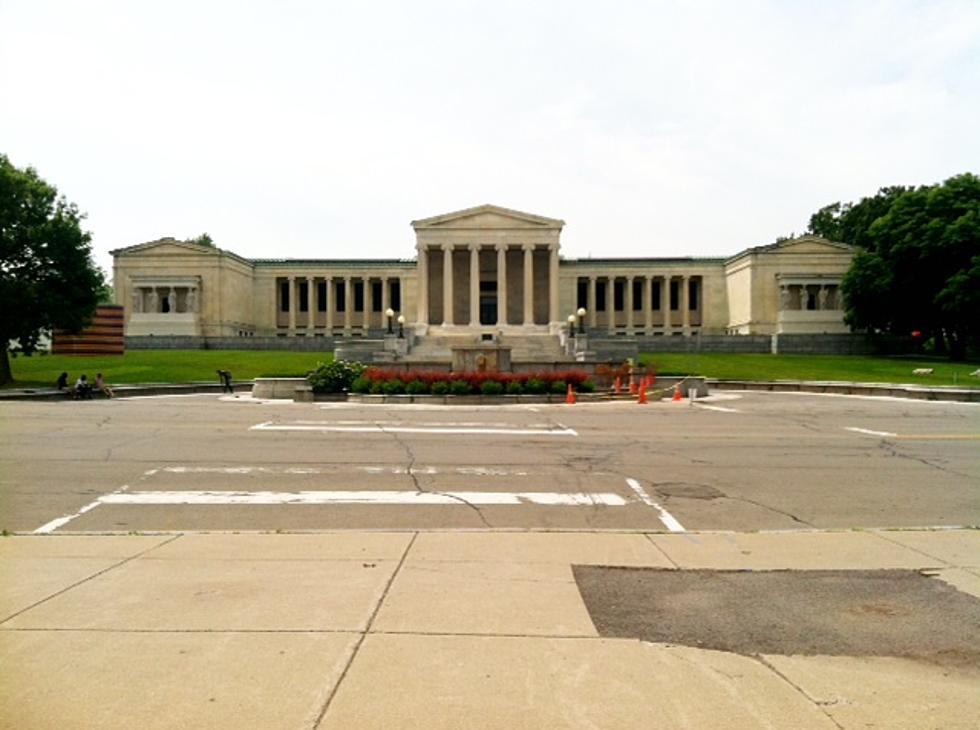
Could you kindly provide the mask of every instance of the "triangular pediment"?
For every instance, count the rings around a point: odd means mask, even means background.
[[[782,241],[774,245],[771,250],[780,253],[838,253],[851,251],[851,247],[846,244],[836,242],[817,236],[808,235]]]
[[[216,248],[166,237],[160,239],[110,251],[112,256],[123,255],[141,254],[162,255],[185,255],[192,253],[207,255],[213,255],[219,252]]]
[[[564,221],[491,205],[483,205],[472,208],[414,221],[412,225],[416,230],[423,229],[560,229],[564,226]]]

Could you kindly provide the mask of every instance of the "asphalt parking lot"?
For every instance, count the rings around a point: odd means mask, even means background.
[[[749,393],[740,395],[719,394],[699,403],[528,405],[494,407],[308,404],[207,395],[66,402],[3,403],[0,407],[0,528],[13,532],[84,532],[387,529],[513,529],[685,531],[980,525],[980,405],[797,394]]]

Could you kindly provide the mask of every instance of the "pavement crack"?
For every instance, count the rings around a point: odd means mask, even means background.
[[[879,443],[879,448],[886,452],[888,456],[913,461],[925,466],[933,468],[944,473],[975,480],[977,476],[961,472],[937,464],[925,458],[902,452],[897,444],[886,439],[882,439]]]
[[[420,482],[414,468],[417,461],[417,456],[410,444],[394,432],[388,431],[381,426],[381,430],[391,436],[395,442],[406,452],[408,459],[405,469],[417,493],[435,494],[451,499],[473,510],[484,526],[488,528],[492,527],[480,508],[471,502],[457,495],[437,490],[424,488]]]
[[[803,688],[778,669],[762,655],[751,655],[750,658],[754,659],[799,693],[803,697],[812,704],[834,724],[838,728],[844,730],[844,726],[838,722],[826,708],[838,703],[831,703],[819,700],[813,697]]]
[[[733,497],[727,495],[723,498],[747,503],[784,516],[799,524],[809,528],[814,528],[815,525],[806,521],[791,513],[765,504],[761,502],[743,497]]]

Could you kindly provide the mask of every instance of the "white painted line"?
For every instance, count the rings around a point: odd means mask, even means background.
[[[387,426],[373,424],[361,426],[338,426],[327,423],[316,425],[312,423],[284,423],[264,422],[251,427],[249,430],[270,431],[303,431],[369,433],[405,433],[428,434],[485,435],[532,435],[555,436],[579,436],[575,430],[568,428],[463,428],[441,427]]]
[[[124,485],[114,492],[100,497],[94,501],[80,508],[77,512],[54,519],[38,528],[34,530],[34,534],[47,534],[51,533],[85,513],[104,503],[104,499],[122,493],[129,488],[129,485]]]
[[[884,437],[894,437],[898,435],[896,433],[859,428],[860,427],[846,427],[844,430],[868,435]]]
[[[507,492],[440,491],[436,492],[356,490],[352,491],[243,492],[239,491],[157,491],[116,493],[100,497],[96,504],[171,505],[177,504],[208,505],[246,504],[253,505],[291,504],[296,505],[349,504],[397,505],[458,505],[462,503],[477,505],[515,505],[530,504],[550,506],[626,506],[626,501],[622,496],[612,493]]]
[[[625,480],[629,486],[645,504],[657,510],[660,521],[672,532],[685,532],[685,528],[668,512],[654,500],[649,495],[636,479],[628,478]]]
[[[696,403],[697,406],[704,409],[716,411],[720,412],[733,413],[740,413],[739,409],[730,408],[719,406],[714,406],[700,403]]]
[[[143,476],[151,476],[159,472],[178,474],[211,474],[244,475],[256,473],[267,474],[310,475],[344,471],[344,468],[330,469],[323,469],[315,467],[289,467],[239,466],[224,467],[192,466],[169,466],[159,469],[155,469],[145,472]],[[530,472],[523,470],[513,470],[490,467],[475,466],[471,467],[455,467],[443,469],[432,466],[417,466],[410,469],[403,466],[373,466],[355,465],[348,468],[352,470],[373,474],[404,475],[408,474],[425,475],[433,475],[445,473],[453,473],[472,476],[529,476]]]

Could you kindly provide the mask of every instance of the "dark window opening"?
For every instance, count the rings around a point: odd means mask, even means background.
[[[606,293],[607,293],[607,281],[598,281],[596,287],[596,311],[607,311]]]
[[[290,310],[290,299],[289,282],[280,282],[280,295],[281,307],[280,311],[287,312]]]
[[[346,312],[346,286],[339,284],[334,286],[335,296],[335,304],[334,311],[339,312]]]
[[[613,285],[614,311],[619,312],[624,311],[625,307],[624,305],[625,295],[625,282],[621,281],[614,281]]]
[[[397,312],[401,311],[400,279],[396,279],[390,283],[390,307]]]
[[[317,310],[324,313],[327,309],[327,286],[326,282],[319,282],[317,285]]]
[[[370,283],[371,289],[372,305],[371,310],[374,312],[382,312],[382,289],[383,289],[381,281],[373,281]]]
[[[576,308],[588,308],[588,289],[589,283],[587,279],[578,278],[577,283],[577,293],[576,302],[577,300]]]
[[[643,308],[644,292],[645,286],[644,288],[645,281],[642,279],[633,281],[633,311],[641,311]]]
[[[658,312],[661,308],[661,298],[662,300],[661,283],[655,280],[652,284],[651,305],[651,309]]]
[[[354,293],[353,312],[364,312],[364,301],[365,289],[363,281],[354,282]]]
[[[309,309],[309,297],[308,284],[302,281],[299,285],[299,312],[307,312]]]
[[[698,293],[699,289],[698,282],[692,280],[689,283],[688,293],[689,301],[689,310],[693,311],[698,309]]]
[[[670,283],[669,297],[670,295],[670,307],[671,311],[678,311],[680,307],[679,299],[680,301],[680,282],[671,280]]]

